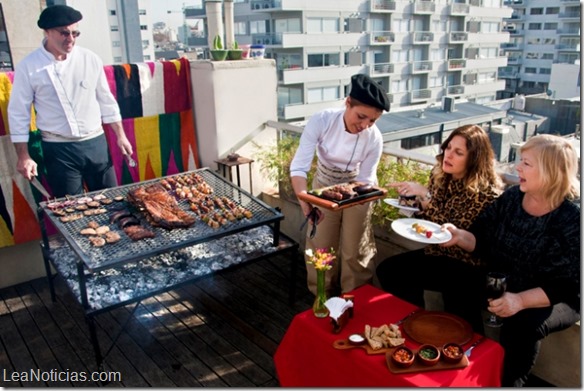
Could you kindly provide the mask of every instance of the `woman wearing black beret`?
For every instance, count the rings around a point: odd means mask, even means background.
[[[325,110],[312,116],[304,128],[298,149],[290,167],[292,184],[296,194],[307,193],[307,174],[310,169],[315,152],[318,160],[315,178],[312,184],[313,189],[354,181],[362,182],[373,185],[377,183],[376,171],[382,152],[383,141],[380,131],[375,125],[376,120],[380,118],[384,110],[389,112],[389,102],[386,91],[375,81],[362,73],[352,76],[350,91],[343,108]],[[306,249],[331,248],[335,250],[338,260],[330,271],[326,273],[326,288],[329,295],[348,292],[371,281],[375,267],[374,260],[376,250],[370,218],[372,210],[371,202],[337,211],[318,209],[318,229],[314,237],[310,237],[311,227],[307,228]],[[310,266],[307,270],[308,287],[314,294],[316,291],[316,272]],[[304,215],[308,216],[314,208],[309,203],[299,200]]]

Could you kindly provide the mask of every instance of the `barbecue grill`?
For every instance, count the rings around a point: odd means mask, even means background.
[[[283,219],[283,214],[259,200],[244,190],[227,181],[207,168],[193,171],[200,175],[213,189],[213,196],[225,196],[253,213],[252,217],[229,222],[217,228],[212,228],[199,218],[191,227],[168,230],[160,227],[152,227],[146,220],[144,214],[125,201],[112,203],[103,206],[109,213],[88,216],[69,222],[62,222],[47,206],[48,202],[41,202],[40,207],[45,214],[91,273],[116,266],[124,263],[138,260],[187,246],[215,239],[266,224],[276,224],[274,243],[277,243],[279,231],[279,221]],[[126,207],[140,220],[141,225],[155,232],[156,237],[133,241],[119,228],[109,220],[110,213]],[[87,227],[88,221],[94,221],[101,225],[106,225],[120,234],[121,240],[115,243],[97,247],[93,246],[86,236],[80,234],[81,230]],[[99,192],[87,193],[88,197],[100,194],[112,199],[117,196],[125,197],[131,189],[161,182],[164,177],[134,184],[112,188]],[[177,198],[180,208],[192,214],[187,200]],[[182,173],[165,178],[177,178],[189,173]]]
[[[124,201],[115,201],[102,207],[107,209],[107,213],[83,217],[75,221],[64,222],[47,206],[53,202],[64,202],[66,198],[39,203],[38,213],[43,238],[42,249],[52,299],[55,300],[55,292],[51,275],[51,262],[83,306],[98,366],[103,362],[93,317],[101,313],[135,302],[134,311],[142,299],[164,292],[202,277],[255,260],[287,251],[297,251],[299,245],[280,233],[280,221],[284,218],[283,214],[207,168],[188,172],[86,194],[89,198],[101,194],[108,198],[123,197]],[[213,229],[199,217],[191,227],[170,229],[151,226],[144,213],[125,200],[128,192],[139,187],[146,187],[170,178],[175,179],[197,173],[213,190],[212,196],[226,197],[250,212],[251,216],[230,221]],[[132,241],[116,223],[110,223],[110,214],[125,207],[136,216],[143,227],[155,232],[155,237]],[[112,231],[116,231],[122,238],[117,242],[98,247],[93,246],[86,236],[80,234],[90,221],[109,226]],[[45,225],[45,217],[54,225],[59,234],[49,239]],[[179,208],[195,216],[190,210],[189,200],[177,198]],[[295,272],[291,269],[290,301],[293,301]]]

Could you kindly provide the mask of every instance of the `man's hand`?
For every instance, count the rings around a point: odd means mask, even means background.
[[[117,145],[120,149],[123,155],[127,156],[133,154],[133,148],[126,136],[121,122],[110,123],[111,128],[116,135],[117,139]]]
[[[33,177],[38,176],[37,168],[37,164],[30,156],[28,152],[28,143],[15,143],[15,149],[18,157],[17,164],[17,171],[26,178],[30,181]]]

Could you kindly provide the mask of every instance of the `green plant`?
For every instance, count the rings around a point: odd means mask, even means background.
[[[213,49],[216,50],[223,50],[224,48],[222,43],[222,39],[220,35],[218,34],[214,37],[213,44]]]
[[[255,155],[260,164],[260,170],[273,185],[277,186],[281,195],[287,196],[291,199],[295,199],[290,179],[290,164],[299,145],[300,137],[295,135],[284,135],[276,145],[262,146],[255,143],[256,151]],[[316,156],[313,160],[312,167],[307,176],[308,189],[310,190],[316,167]]]
[[[234,40],[232,45],[232,49],[235,50],[239,50],[239,46],[237,41]]]

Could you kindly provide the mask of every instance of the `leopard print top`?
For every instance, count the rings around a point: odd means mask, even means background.
[[[468,229],[471,224],[486,205],[492,202],[500,193],[494,185],[489,191],[478,192],[474,192],[466,188],[463,180],[455,180],[445,181],[442,187],[436,188],[433,177],[430,180],[429,189],[432,195],[432,199],[425,209],[417,214],[418,217],[431,221],[437,224],[451,223],[459,228]],[[437,245],[430,245],[425,247],[425,255],[444,256],[456,259],[476,265],[483,265],[480,259],[457,246],[448,247],[448,248]]]

